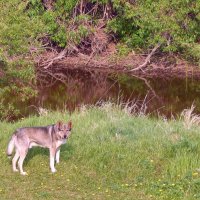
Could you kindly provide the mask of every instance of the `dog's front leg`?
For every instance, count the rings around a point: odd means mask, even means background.
[[[54,148],[50,148],[50,164],[51,172],[54,173],[56,172],[56,170],[54,166],[55,160],[55,153],[56,153]]]
[[[61,148],[57,149],[56,154],[56,163],[58,164],[60,160],[60,149]]]

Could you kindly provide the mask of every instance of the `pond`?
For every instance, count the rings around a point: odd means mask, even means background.
[[[146,113],[149,113],[154,116],[163,115],[168,117],[175,116],[181,113],[183,109],[190,107],[193,103],[196,107],[195,110],[196,114],[200,112],[200,81],[186,78],[182,79],[147,79],[130,75],[124,73],[104,72],[96,70],[95,71],[73,70],[68,69],[65,73],[67,79],[63,82],[58,81],[51,87],[40,88],[38,95],[31,103],[36,108],[40,107],[53,110],[57,109],[60,110],[67,110],[72,111],[79,108],[84,104],[91,105],[100,104],[101,102],[110,101],[116,103],[124,103],[135,104],[137,109]]]

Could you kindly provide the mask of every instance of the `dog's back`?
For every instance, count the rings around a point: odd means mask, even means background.
[[[21,149],[24,148],[29,148],[29,147],[32,143],[37,144],[39,145],[37,146],[48,147],[51,145],[52,139],[52,125],[44,127],[25,127],[17,129],[13,134],[9,142],[7,150],[7,155],[10,156],[12,154],[14,147],[19,147],[19,145]]]
[[[30,127],[20,128],[16,135],[17,135],[17,138],[18,142],[22,141],[31,145],[31,143],[36,143],[40,146],[45,147],[50,147],[52,144],[53,140],[53,131],[54,133],[53,126],[51,125],[44,127]]]

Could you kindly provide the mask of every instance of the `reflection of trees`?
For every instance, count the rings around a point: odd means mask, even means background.
[[[102,98],[106,98],[106,96],[104,96],[105,91],[109,88],[111,83],[107,80],[107,74],[103,74],[99,72],[88,71],[78,70],[67,70],[64,74],[65,78],[67,79],[61,81],[57,80],[51,87],[47,87],[43,88],[40,90],[39,101],[40,104],[45,105],[52,107],[56,107],[54,106],[60,107],[64,106],[70,109],[73,109],[78,106],[82,104],[95,104],[98,100]]]
[[[143,102],[145,98],[148,109],[147,111],[151,113],[153,112],[163,114],[170,116],[179,113],[184,109],[191,106],[194,100],[196,107],[196,112],[200,112],[200,100],[198,97],[200,92],[199,89],[199,85],[198,81],[187,81],[188,86],[186,88],[186,80],[182,79],[165,80],[161,79],[145,79],[145,81],[141,78],[125,75],[103,73],[96,71],[87,71],[78,69],[80,70],[67,70],[64,75],[65,79],[64,82],[59,80],[55,81],[54,85],[40,90],[39,101],[39,105],[54,108],[61,108],[74,109],[82,104],[94,104],[100,100],[108,100],[112,98],[112,100],[117,102],[119,99],[119,95],[121,101],[134,101]]]

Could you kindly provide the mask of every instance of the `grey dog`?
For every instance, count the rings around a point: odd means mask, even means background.
[[[17,161],[18,161],[18,165],[20,172],[20,174],[25,175],[27,175],[27,173],[23,171],[23,162],[28,152],[28,149],[32,148],[34,146],[38,146],[46,148],[48,148],[50,153],[50,165],[51,171],[52,173],[56,172],[54,165],[56,159],[56,163],[59,163],[60,155],[60,146],[66,142],[71,133],[72,125],[71,121],[65,124],[61,122],[56,123],[56,124],[43,127],[26,127],[17,129],[13,134],[9,142],[7,150],[7,155],[10,156],[15,148],[15,154],[12,160],[12,167],[14,172],[18,171],[17,167],[16,166]]]

